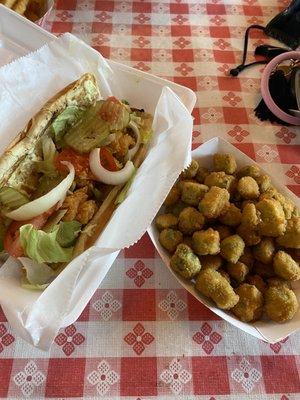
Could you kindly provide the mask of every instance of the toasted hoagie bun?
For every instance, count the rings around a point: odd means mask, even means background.
[[[143,110],[131,109],[127,102],[122,102],[112,96],[105,100],[101,99],[96,79],[92,74],[87,73],[63,89],[49,100],[9,145],[0,158],[0,201],[2,208],[0,215],[0,224],[6,230],[2,240],[6,251],[14,257],[26,256],[40,263],[45,263],[59,270],[74,258],[93,245],[101,234],[127,190],[128,186],[121,192],[127,182],[144,160],[147,146],[143,142],[139,126],[143,126],[143,118],[147,120],[148,128],[153,118]],[[66,234],[65,240],[61,232],[58,241],[60,247],[50,247],[57,249],[43,253],[35,252],[36,248],[28,238],[33,237],[38,241],[38,234],[42,238],[44,233],[49,234],[60,227],[60,222],[68,223],[75,221],[73,240]],[[43,200],[47,196],[54,199],[51,205],[47,199]],[[21,222],[15,231],[13,222]],[[93,155],[96,150],[99,158],[99,163]],[[23,224],[27,230],[22,239]],[[63,194],[58,194],[61,187],[65,187]],[[21,231],[21,236],[17,247],[15,240],[19,237]],[[50,181],[59,178],[52,186]],[[38,202],[39,212],[34,208]],[[68,249],[72,249],[71,258]],[[34,229],[45,232],[37,233]],[[8,241],[14,242],[12,247]],[[49,237],[44,240],[54,240]]]

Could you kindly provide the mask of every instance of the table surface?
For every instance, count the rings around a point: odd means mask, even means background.
[[[60,331],[49,353],[37,350],[16,337],[0,310],[0,398],[21,399],[28,398],[97,398],[146,400],[150,398],[207,399],[268,399],[289,400],[299,398],[300,388],[300,333],[294,334],[287,339],[272,345],[251,337],[217,317],[181,288],[162,263],[146,234],[136,245],[122,252],[114,264],[101,287],[96,292],[79,319],[72,325]],[[246,70],[239,79],[225,76],[229,69],[240,62],[245,28],[252,23],[265,24],[287,5],[288,1],[261,0],[143,1],[79,0],[59,0],[43,25],[55,34],[69,31],[79,36],[107,57],[166,78],[189,87],[197,93],[197,103],[193,113],[194,119],[193,148],[214,136],[221,136],[232,143],[281,179],[296,193],[300,195],[300,143],[296,128],[278,126],[258,121],[252,112],[260,98],[259,91],[261,66]],[[250,54],[258,44],[272,41],[257,31],[250,41]]]

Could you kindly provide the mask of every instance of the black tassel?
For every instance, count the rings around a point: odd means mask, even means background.
[[[284,111],[289,113],[289,109],[295,108],[295,102],[292,97],[289,83],[286,78],[282,70],[276,70],[270,77],[269,82],[269,86],[270,94],[272,98],[276,105]],[[268,120],[271,122],[276,122],[283,125],[289,125],[283,121],[282,121],[271,112],[267,107],[263,99],[262,99],[254,111],[256,116],[263,121]]]

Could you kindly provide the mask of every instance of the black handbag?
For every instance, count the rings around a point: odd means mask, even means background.
[[[300,45],[300,0],[293,0],[288,7],[273,18],[265,27],[255,24],[248,27],[245,33],[242,61],[240,65],[230,70],[230,75],[234,77],[238,76],[241,71],[252,66],[262,64],[266,64],[280,54],[297,49]],[[289,76],[283,72],[279,67],[270,78],[269,85],[270,93],[278,106],[288,112],[288,109],[295,108],[295,97],[293,93],[293,83]],[[284,48],[265,44],[256,47],[254,54],[265,57],[261,60],[246,64],[249,35],[252,29],[262,30],[267,36],[277,39],[289,48]],[[257,117],[262,120],[269,120],[272,122],[285,123],[277,118],[267,107],[262,99],[254,111]],[[299,69],[299,64],[294,67]]]
[[[251,66],[261,64],[265,64],[278,55],[291,49],[294,50],[300,45],[300,0],[293,0],[290,5],[271,20],[266,27],[255,24],[248,27],[245,33],[244,45],[242,63],[235,68],[230,70],[230,74],[233,76],[237,76],[242,70]],[[255,50],[256,55],[264,56],[265,60],[256,61],[249,64],[245,64],[247,55],[248,43],[250,31],[254,29],[262,30],[267,36],[272,37],[286,45],[289,49],[267,45],[258,46]]]

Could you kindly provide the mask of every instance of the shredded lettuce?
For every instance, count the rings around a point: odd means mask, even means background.
[[[146,144],[150,141],[153,134],[152,125],[153,120],[152,115],[144,112],[136,111],[130,115],[130,119],[134,122],[135,122],[139,129],[141,137],[141,143]]]
[[[54,163],[55,158],[57,154],[56,146],[55,145],[52,139],[47,135],[43,136],[41,141],[43,157],[43,161],[37,161],[36,163],[37,171],[42,173],[45,175],[54,177],[57,173]]]
[[[85,110],[84,109],[77,106],[68,106],[63,112],[56,117],[54,121],[51,125],[50,127],[54,136],[54,140],[58,147],[62,147],[63,143],[63,137],[66,132],[66,129],[75,124],[80,119],[83,114]]]
[[[22,247],[26,255],[33,260],[39,263],[47,263],[68,262],[72,259],[73,247],[63,248],[57,240],[57,235],[59,228],[57,225],[54,230],[48,233],[41,230],[36,229],[30,224],[25,224],[20,229],[20,239]]]
[[[122,190],[117,197],[115,201],[115,204],[120,204],[126,199],[127,195],[128,192],[131,186],[136,174],[137,170],[136,168],[130,178],[125,185]]]
[[[59,244],[64,248],[69,247],[73,245],[81,230],[81,223],[75,220],[74,221],[62,222],[59,223],[56,239]]]
[[[54,161],[54,159],[57,153],[55,145],[53,141],[49,136],[45,135],[42,139],[42,143],[43,159],[47,161]]]

